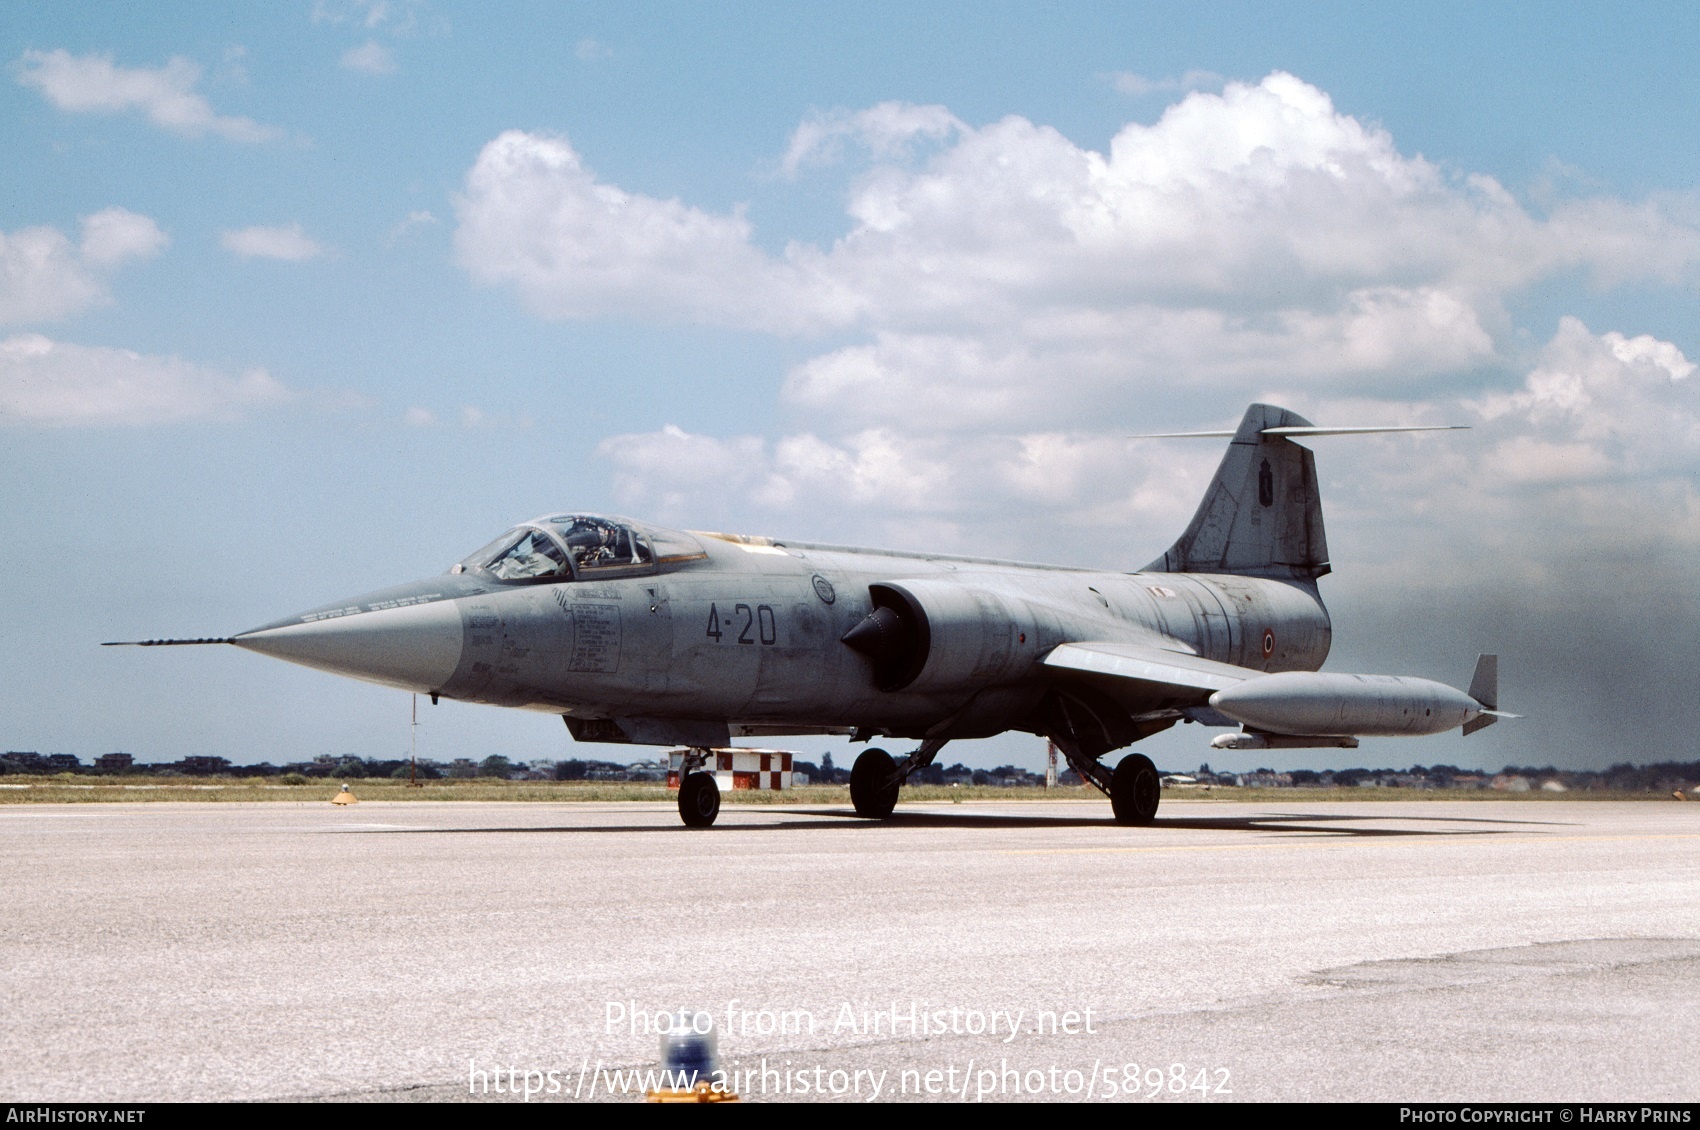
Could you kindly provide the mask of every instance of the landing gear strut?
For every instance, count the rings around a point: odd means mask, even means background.
[[[948,739],[925,739],[919,748],[897,762],[884,749],[872,748],[861,752],[852,768],[850,786],[852,803],[858,816],[874,819],[884,819],[892,814],[902,785],[912,773],[931,764]]]

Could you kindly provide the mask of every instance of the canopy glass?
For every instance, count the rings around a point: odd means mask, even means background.
[[[454,572],[480,571],[496,579],[514,582],[585,579],[593,577],[634,575],[656,571],[657,565],[666,566],[706,557],[703,547],[693,536],[679,531],[649,526],[618,517],[589,514],[552,514],[513,529],[455,565]]]

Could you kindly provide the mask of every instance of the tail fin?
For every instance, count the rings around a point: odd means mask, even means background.
[[[1193,519],[1176,543],[1160,558],[1145,567],[1146,572],[1218,573],[1314,580],[1330,571],[1312,451],[1282,436],[1265,434],[1267,428],[1311,427],[1310,423],[1287,409],[1255,403],[1248,408]]]
[[[1478,661],[1467,693],[1489,712],[1480,715],[1464,725],[1462,732],[1466,736],[1494,723],[1498,717],[1498,674],[1497,655],[1481,654]]]

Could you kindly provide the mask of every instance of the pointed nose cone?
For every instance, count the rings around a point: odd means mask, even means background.
[[[915,634],[911,625],[890,607],[880,607],[854,626],[841,638],[841,642],[878,663],[889,663],[906,657],[915,645]]]
[[[462,621],[456,601],[450,599],[370,610],[371,597],[365,603],[329,613],[313,613],[239,634],[229,642],[248,650],[332,673],[417,692],[437,691],[450,679],[459,664],[463,641]]]

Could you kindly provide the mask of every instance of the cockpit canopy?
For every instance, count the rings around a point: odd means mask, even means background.
[[[513,582],[561,581],[646,574],[663,567],[706,557],[702,544],[688,533],[641,524],[620,517],[588,514],[555,514],[536,519],[510,531],[457,564],[451,572],[481,571],[498,580]]]

